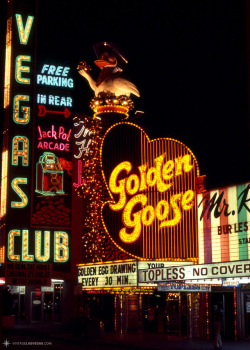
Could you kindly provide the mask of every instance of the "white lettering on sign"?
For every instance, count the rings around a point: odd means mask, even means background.
[[[225,287],[238,287],[239,285],[239,281],[228,281],[222,280],[222,286]]]
[[[42,73],[37,75],[37,84],[39,85],[43,85],[54,86],[72,88],[74,87],[74,83],[72,78],[68,78],[68,76],[70,69],[69,67],[58,66],[46,64],[44,64],[42,68],[41,72]]]
[[[71,97],[67,96],[48,95],[44,94],[37,94],[37,103],[40,104],[46,104],[50,105],[59,106],[72,107],[73,105],[73,100]]]
[[[72,88],[74,87],[73,79],[71,78],[56,77],[52,76],[40,75],[41,74],[37,75],[37,84],[40,85],[44,85],[61,87]]]
[[[138,269],[140,283],[154,283],[170,281],[195,279],[196,280],[201,279],[224,278],[228,277],[249,276],[250,272],[250,264],[249,260],[245,260],[247,261],[211,264],[203,265],[180,266],[164,268],[146,269]]]
[[[85,127],[84,122],[78,119],[80,118],[76,117],[74,119],[74,127],[78,128],[77,132],[74,134],[74,138],[78,140],[75,141],[75,143],[78,148],[78,154],[74,154],[74,158],[78,159],[82,158],[83,155],[88,154],[91,143],[91,141],[92,141],[90,137],[93,133],[93,131],[91,131]]]
[[[137,286],[137,262],[134,261],[130,262],[123,263],[112,263],[91,265],[79,266],[78,269],[78,282],[81,283],[83,289],[94,288],[101,288],[124,287],[130,287]]]
[[[58,76],[62,76],[67,77],[70,69],[69,67],[57,66],[52,65],[44,64],[42,69],[41,72],[43,74],[54,75]]]
[[[177,292],[181,291],[192,292],[206,292],[211,291],[211,285],[192,284],[178,283],[159,283],[157,287],[158,291],[168,291]]]

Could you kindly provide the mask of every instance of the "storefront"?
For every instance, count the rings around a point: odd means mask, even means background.
[[[214,272],[219,278],[218,282],[220,286],[213,287],[211,301],[212,306],[217,302],[221,302],[225,311],[224,331],[227,338],[244,339],[249,337],[247,303],[247,291],[249,287],[250,267],[250,241],[249,220],[250,216],[249,203],[250,183],[245,183],[237,185],[221,188],[197,195],[198,215],[199,257],[199,264],[214,264]]]
[[[10,291],[12,304],[12,313],[15,317],[15,320],[19,322],[21,321],[40,322],[62,322],[62,310],[63,288],[63,281],[58,281],[52,280],[52,285],[49,287],[39,287],[13,286],[6,286],[5,288]],[[26,296],[30,295],[30,297]]]
[[[207,192],[197,196],[197,203],[203,203],[198,207],[199,229],[199,264],[189,261],[139,260],[137,259],[125,262],[111,261],[100,264],[82,264],[78,266],[78,281],[85,294],[108,295],[113,296],[114,310],[114,329],[122,333],[131,331],[144,332],[155,332],[194,337],[209,338],[214,336],[213,314],[214,306],[221,304],[224,311],[223,328],[223,338],[233,340],[249,338],[249,318],[250,262],[247,249],[244,255],[241,245],[249,240],[248,236],[242,237],[249,234],[248,229],[248,212],[246,204],[248,199],[249,183],[238,186],[234,186],[220,190],[220,199],[224,206],[224,211],[219,201],[216,201],[215,191],[210,196],[214,201],[205,202],[204,198],[208,198]],[[233,223],[223,221],[223,216],[230,218],[229,212],[233,213]],[[238,202],[234,207],[234,196],[237,192]],[[226,202],[222,200],[226,192],[229,198]],[[211,232],[210,244],[206,241]],[[223,234],[227,231],[227,243]],[[239,216],[241,221],[237,221]],[[224,222],[224,227],[220,223]],[[237,233],[238,238],[234,237]]]
[[[81,160],[85,165],[81,175],[86,181],[77,187],[78,193],[84,197],[86,208],[86,234],[84,231],[84,263],[78,265],[78,282],[87,298],[96,298],[100,301],[109,296],[114,308],[113,328],[118,332],[125,333],[130,331],[143,332],[164,332],[170,334],[184,335],[197,334],[199,306],[204,304],[202,293],[170,292],[157,291],[157,284],[154,279],[159,267],[165,269],[198,263],[198,245],[196,199],[197,186],[200,191],[204,190],[204,177],[200,176],[198,163],[192,151],[180,141],[166,138],[151,141],[146,133],[137,125],[120,120],[128,117],[116,112],[120,102],[110,95],[108,110],[104,112],[106,101],[102,98],[95,97],[91,103],[96,116],[91,120],[86,119],[81,123],[85,125],[86,140],[92,153],[98,160],[94,165],[88,154],[83,154]],[[149,281],[139,281],[139,273],[141,269],[149,270]],[[199,298],[203,300],[199,304],[193,302]],[[96,196],[98,191],[106,195]]]

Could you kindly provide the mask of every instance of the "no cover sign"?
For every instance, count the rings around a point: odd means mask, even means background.
[[[206,279],[232,277],[240,277],[249,276],[250,272],[250,264],[248,260],[248,261],[211,264],[182,266],[163,268],[141,269],[138,270],[139,274],[139,283],[156,283],[161,282],[181,280],[200,279]]]

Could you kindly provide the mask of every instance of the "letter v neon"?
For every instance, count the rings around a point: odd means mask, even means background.
[[[26,45],[28,41],[29,36],[31,29],[34,17],[32,16],[28,16],[25,27],[24,29],[22,18],[22,15],[18,14],[16,14],[17,28],[18,28],[20,43],[24,45]]]

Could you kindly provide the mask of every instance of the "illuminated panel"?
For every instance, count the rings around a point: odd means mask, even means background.
[[[137,262],[132,260],[128,260],[125,262],[117,261],[101,264],[91,264],[82,265],[78,266],[78,283],[82,284],[82,289],[102,289],[124,287],[130,287],[137,286]]]
[[[16,80],[17,82],[23,84],[30,84],[30,78],[26,77],[23,77],[23,73],[30,73],[30,67],[28,66],[23,66],[22,63],[26,61],[27,62],[31,62],[31,56],[21,55],[16,58],[16,76],[15,74]]]
[[[120,172],[125,170],[127,174],[131,170],[132,166],[131,163],[127,162],[122,162],[124,163],[119,164],[112,173],[109,180],[109,185],[111,192],[115,194],[119,194],[120,198],[115,204],[111,203],[110,204],[110,208],[113,210],[119,210],[123,209],[126,202],[125,183],[126,183],[125,179],[119,181],[117,186],[116,183],[116,179]]]
[[[53,267],[60,265],[59,269],[63,270],[61,262],[69,261],[69,250],[70,240],[68,234],[58,232],[55,236],[53,231],[48,231],[48,227],[53,226],[38,222],[36,231],[30,228],[33,223],[31,204],[39,212],[34,197],[36,196],[44,206],[44,200],[48,206],[52,207],[52,212],[59,212],[56,217],[54,227],[61,227],[70,226],[63,214],[69,215],[63,203],[66,196],[54,196],[53,207],[47,199],[35,193],[36,143],[36,132],[37,124],[36,113],[37,109],[35,105],[37,88],[34,84],[36,80],[34,67],[37,47],[35,27],[35,19],[33,15],[36,11],[37,4],[28,0],[9,1],[9,17],[7,27],[7,34],[4,107],[5,106],[4,144],[2,156],[1,207],[1,219],[6,215],[3,221],[2,232],[6,242],[6,261],[18,262],[31,263],[35,261],[42,264],[46,262],[55,263]],[[40,103],[45,100],[51,106],[46,106],[46,114],[39,124],[41,132],[55,135],[49,124],[56,129],[58,142],[54,142],[54,150],[59,151],[58,168],[65,173],[70,171],[70,161],[66,160],[63,151],[70,153],[70,145],[71,122],[69,117],[69,110],[64,107],[72,107],[73,102],[72,98],[67,96],[66,87],[72,86],[73,80],[68,78],[69,66],[62,69],[58,66],[57,71],[62,76],[58,77],[56,73],[53,79],[53,85],[54,91],[49,91],[46,87],[46,93],[43,86],[40,96]],[[52,171],[50,176],[52,187],[58,185],[62,189],[63,177],[57,179]],[[54,141],[54,136],[52,140],[43,140],[43,150],[49,150],[45,142]],[[63,90],[63,96],[60,96],[57,83],[58,79]],[[63,271],[70,272],[70,262],[67,262]],[[33,149],[30,155],[30,139],[34,140]],[[55,218],[42,210],[43,215],[55,219]],[[67,188],[71,188],[71,183],[69,179]],[[56,112],[51,117],[50,110]],[[54,251],[57,255],[57,260],[54,255]],[[7,149],[11,150],[9,156]],[[72,202],[70,196],[68,201]],[[54,188],[50,188],[52,193]]]
[[[48,261],[50,258],[50,233],[49,231],[45,231],[44,234],[44,245],[43,250],[44,248],[44,253],[42,256],[42,232],[40,231],[36,231],[35,234],[35,257],[37,261],[44,262]]]
[[[56,231],[53,233],[47,230],[43,231],[39,230],[34,231],[26,229],[15,229],[9,231],[7,240],[8,244],[7,249],[7,256],[9,261],[24,262],[50,262],[65,263],[69,258],[69,237],[66,232]],[[54,251],[55,255],[51,256],[50,251]]]
[[[22,233],[22,261],[34,261],[34,256],[29,254],[29,231],[27,230],[23,230]]]
[[[59,231],[55,231],[54,235],[55,243],[54,261],[57,262],[66,262],[69,258],[69,238],[67,233]]]
[[[7,191],[7,185],[8,177],[7,179],[8,169],[8,150],[6,150],[2,152],[2,167],[1,186],[1,217],[3,218],[6,214],[6,209]]]
[[[5,246],[1,247],[0,248],[0,263],[4,263],[5,261]]]
[[[20,101],[29,101],[29,96],[25,95],[18,95],[14,97],[14,104],[13,102],[14,108],[13,117],[15,122],[18,124],[27,124],[30,120],[30,107],[28,107],[22,106],[21,110],[23,114],[23,116],[20,116]]]
[[[120,123],[113,126],[106,132],[101,149],[101,157],[103,174],[111,199],[103,208],[103,223],[112,240],[118,247],[136,257],[148,259],[160,259],[185,260],[198,258],[198,245],[196,223],[196,202],[195,187],[196,179],[199,175],[199,170],[196,158],[187,146],[176,140],[170,139],[159,139],[151,141],[142,129],[130,123]]]
[[[72,137],[72,119],[68,118],[71,114],[70,108],[73,106],[73,98],[67,95],[74,83],[70,75],[71,68],[61,65],[57,65],[40,62],[36,68],[36,76],[34,81],[36,82],[36,110],[35,117],[33,158],[34,164],[32,171],[34,179],[34,192],[33,190],[31,217],[32,226],[38,229],[42,227],[54,227],[57,229],[71,226],[72,185],[72,145],[71,141]],[[58,258],[58,262],[67,261],[68,258],[63,257],[63,249],[58,250],[62,255],[62,260]],[[70,266],[70,261],[65,265]],[[51,240],[55,239],[52,235]]]
[[[8,239],[8,259],[11,261],[20,261],[20,255],[15,255],[14,252],[14,240],[16,236],[20,236],[20,230],[13,230],[9,232]]]
[[[13,138],[12,145],[12,165],[18,166],[18,157],[21,157],[22,161],[22,166],[28,166],[28,154],[29,140],[24,136],[16,136]]]
[[[12,17],[9,17],[7,21],[6,43],[5,62],[5,67],[4,90],[4,108],[6,112],[10,104],[10,97],[11,75],[11,63],[12,41]],[[4,126],[5,131],[4,132],[4,137],[2,157],[1,183],[1,218],[3,219],[6,214],[7,197],[8,177],[8,154],[7,145],[8,141],[7,132],[7,126]]]
[[[9,106],[10,102],[10,90],[11,70],[11,61],[12,41],[12,17],[10,17],[7,21],[7,25],[6,44],[5,63],[5,73],[4,92],[4,107],[5,109]]]
[[[12,201],[11,203],[11,207],[14,208],[22,208],[26,206],[28,202],[28,199],[25,193],[19,188],[19,184],[27,184],[27,178],[15,178],[14,180],[13,178],[11,185],[13,189],[16,193],[21,199],[21,202],[16,202]]]
[[[31,30],[32,25],[34,18],[33,16],[28,16],[26,23],[25,28],[24,28],[21,14],[16,14],[16,18],[18,31],[19,35],[20,43],[26,45],[28,41]]]
[[[211,246],[212,250],[212,262],[216,262],[221,261],[221,257],[220,240],[220,235],[219,237],[217,228],[220,224],[220,218],[213,215],[212,217],[211,215],[211,236],[212,242]],[[210,193],[212,198],[215,195],[219,196],[219,191],[214,191]]]
[[[63,187],[63,170],[61,165],[59,162],[58,157],[56,157],[54,153],[45,152],[40,158],[36,166],[36,192],[37,192],[45,196],[53,196],[56,194],[64,194]]]
[[[250,183],[246,183],[241,185],[222,188],[197,195],[198,213],[199,256],[199,263],[205,263],[242,260],[250,259],[250,251],[249,247],[250,241],[250,218],[249,211],[250,191]]]
[[[122,241],[126,243],[132,243],[136,241],[139,237],[141,233],[142,223],[141,224],[142,218],[142,210],[138,211],[135,213],[131,213],[135,205],[140,204],[144,207],[147,201],[147,197],[146,196],[141,194],[141,195],[134,196],[127,204],[123,211],[123,222],[126,227],[124,228],[121,229],[119,234]],[[127,232],[126,228],[130,228],[129,229],[133,228],[133,231],[130,233]]]
[[[188,265],[184,264],[179,266],[173,266],[173,264],[168,268],[162,267],[152,268],[150,263],[146,269],[138,268],[138,279],[140,283],[153,283],[164,282],[168,281],[175,282],[182,280],[193,280],[197,281],[201,280],[205,281],[206,285],[211,283],[204,280],[210,279],[214,279],[217,281],[222,278],[232,278],[249,277],[250,265],[248,260],[243,261],[232,262],[227,262],[207,264],[198,264]],[[161,263],[159,261],[159,266]]]

